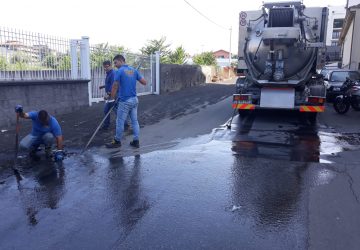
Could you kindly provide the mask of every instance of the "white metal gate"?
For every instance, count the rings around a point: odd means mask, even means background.
[[[130,53],[121,53],[125,58],[127,64],[133,67],[138,69],[141,74],[147,81],[147,85],[144,86],[140,84],[137,84],[137,91],[138,95],[159,94],[159,81],[157,81],[157,72],[159,69],[159,53],[149,56],[141,55]],[[91,69],[91,102],[98,102],[104,100],[105,93],[104,89],[99,89],[100,86],[104,85],[106,74],[103,68],[103,63],[106,59],[112,62],[114,56],[120,52],[116,51],[113,51],[102,48],[103,52],[99,51],[99,47],[90,47]],[[97,58],[92,58],[91,59],[92,55],[97,55]]]

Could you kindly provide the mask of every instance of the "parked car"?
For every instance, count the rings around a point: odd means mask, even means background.
[[[328,64],[324,66],[325,67],[318,71],[318,74],[322,74],[324,78],[326,77],[329,72],[334,70],[338,70],[340,69],[339,67],[339,63],[330,63],[332,64]]]
[[[329,72],[333,70],[333,69],[324,68],[320,70],[319,74],[323,75],[324,79],[328,74]]]
[[[326,96],[328,101],[333,101],[335,97],[339,95],[341,91],[340,90],[340,89],[343,84],[347,79],[348,78],[353,81],[355,81],[360,80],[360,74],[358,71],[342,69],[337,69],[339,70],[332,70],[328,72],[324,79],[327,90],[327,94]]]

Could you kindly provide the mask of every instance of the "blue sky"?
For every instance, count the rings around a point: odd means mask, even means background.
[[[91,43],[98,43],[107,42],[124,46],[135,52],[139,50],[147,40],[159,38],[166,35],[168,41],[174,47],[183,45],[188,52],[192,54],[207,50],[215,50],[222,49],[229,50],[229,31],[222,29],[208,21],[197,13],[183,0],[142,0],[126,1],[120,0],[94,1],[72,0],[53,1],[45,0],[18,0],[16,1],[5,1],[1,2],[2,11],[0,18],[0,25],[4,27],[17,28],[69,38],[79,38],[85,35],[90,37]],[[237,41],[238,13],[243,10],[249,10],[260,9],[263,0],[223,0],[219,1],[209,0],[186,0],[214,21],[225,27],[233,27],[232,46],[232,52],[237,52]],[[346,4],[346,0],[304,0],[305,6],[337,6]]]

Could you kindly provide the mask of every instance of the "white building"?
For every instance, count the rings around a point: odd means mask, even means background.
[[[340,38],[339,42],[342,47],[342,67],[347,68],[354,70],[360,70],[360,0],[348,0],[347,5],[346,15],[342,32]]]
[[[327,63],[332,62],[337,62],[341,60],[341,48],[338,43],[342,28],[346,12],[345,6],[328,6],[328,21],[327,25],[326,44],[326,59]]]
[[[340,37],[341,32],[343,25],[344,19],[346,14],[346,10],[344,5],[342,6],[328,6],[329,11],[328,20],[327,31],[326,46],[338,46],[338,41]]]

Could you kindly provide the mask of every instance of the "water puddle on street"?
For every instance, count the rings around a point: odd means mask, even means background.
[[[339,134],[308,128],[298,128],[292,130],[285,126],[275,130],[259,128],[240,129],[234,125],[230,130],[224,126],[213,130],[212,134],[169,142],[145,145],[137,150],[126,148],[110,150],[103,147],[93,148],[82,154],[76,149],[68,149],[72,152],[61,165],[44,160],[32,165],[24,158],[19,160],[19,167],[25,179],[17,183],[14,176],[10,176],[0,184],[0,192],[3,201],[0,206],[5,212],[0,217],[4,225],[25,224],[31,233],[42,235],[47,230],[57,230],[56,235],[65,240],[69,230],[85,235],[92,235],[94,224],[98,232],[106,232],[107,240],[119,239],[120,242],[133,232],[142,228],[147,232],[146,224],[159,223],[170,233],[169,225],[174,224],[181,233],[188,233],[190,229],[183,226],[201,220],[203,225],[214,224],[204,230],[211,230],[225,221],[229,221],[230,238],[237,240],[241,232],[246,232],[244,243],[250,237],[256,237],[264,246],[274,242],[270,240],[281,235],[288,240],[300,235],[304,242],[307,236],[306,231],[307,226],[303,219],[306,215],[306,190],[309,182],[315,185],[323,185],[329,183],[337,174],[323,166],[310,167],[312,162],[330,162],[341,152],[359,149],[359,134]],[[196,231],[189,234],[196,235]]]
[[[297,130],[259,130],[253,129],[244,133],[243,130],[233,127],[231,131],[225,128],[214,130],[212,137],[214,140],[227,141],[232,141],[232,150],[234,154],[247,157],[273,159],[304,162],[309,162],[332,163],[332,158],[337,157],[340,152],[349,151],[360,149],[360,135],[357,133],[344,134],[321,131],[311,128],[301,128]]]

